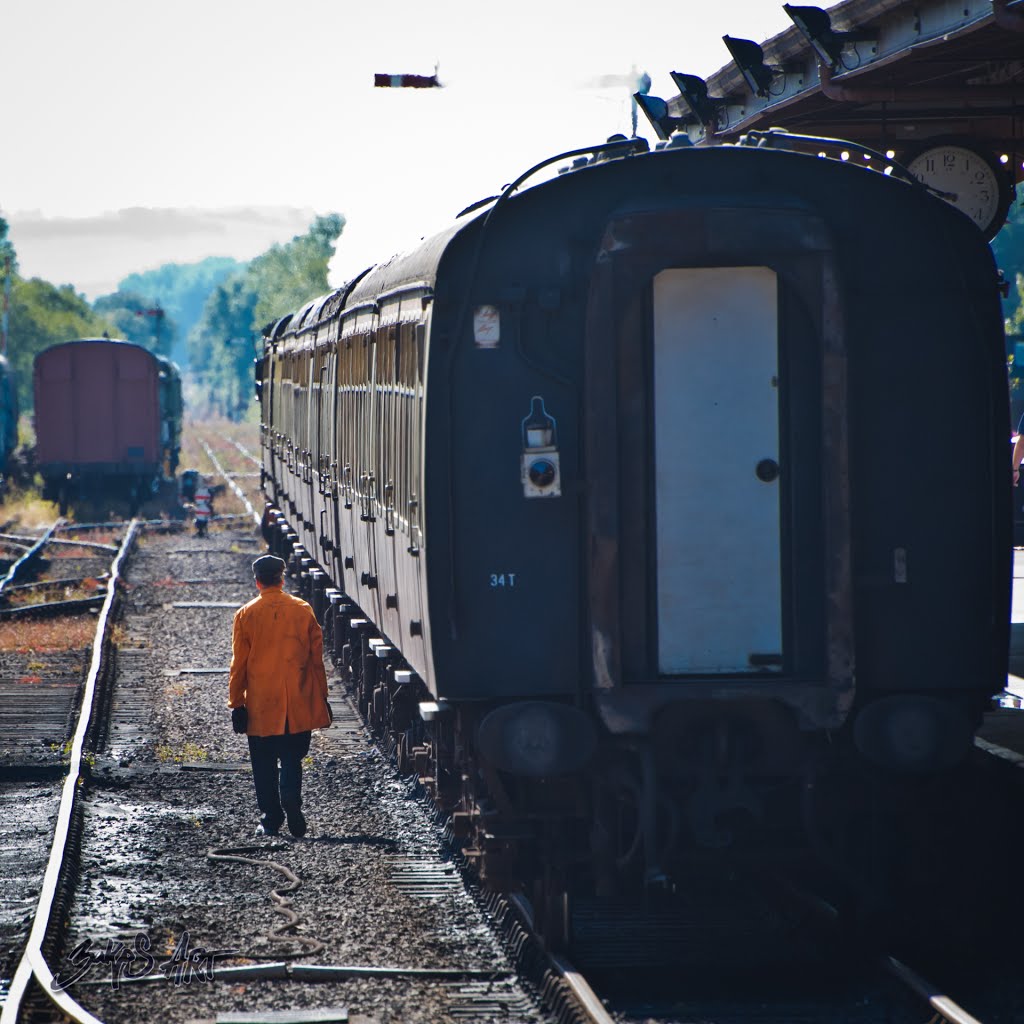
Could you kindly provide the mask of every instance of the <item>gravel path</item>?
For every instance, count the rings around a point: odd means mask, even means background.
[[[253,595],[249,565],[262,550],[248,528],[207,537],[146,535],[129,570],[126,609],[118,627],[119,653],[109,735],[97,761],[87,803],[82,879],[74,902],[62,973],[74,969],[67,954],[87,939],[96,953],[111,939],[123,942],[138,958],[121,964],[124,973],[148,973],[148,980],[111,985],[116,966],[95,963],[71,989],[75,998],[107,1024],[210,1021],[229,1011],[345,1007],[353,1022],[542,1021],[544,1017],[521,986],[480,911],[446,856],[439,830],[411,786],[378,751],[352,711],[336,672],[327,662],[335,724],[315,735],[304,779],[304,802],[310,830],[304,840],[255,838],[257,815],[244,738],[232,734],[226,703],[232,610]],[[449,977],[364,977],[318,983],[217,978],[217,972],[234,965],[283,961],[291,963],[462,972]],[[174,985],[159,969],[181,945],[186,930],[191,949],[235,952],[216,959],[213,982],[192,974],[190,983]],[[288,883],[268,860],[290,870],[301,884],[286,895],[301,922],[279,942],[269,936],[286,921],[274,908],[271,892]],[[208,851],[227,848],[257,863],[212,860]]]

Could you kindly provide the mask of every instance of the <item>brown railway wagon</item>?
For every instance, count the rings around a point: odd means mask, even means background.
[[[101,487],[137,498],[163,475],[171,475],[176,469],[181,417],[180,378],[176,366],[139,346],[121,341],[105,339],[80,339],[51,347],[36,356],[34,371],[36,461],[48,494],[63,503],[86,488]]]

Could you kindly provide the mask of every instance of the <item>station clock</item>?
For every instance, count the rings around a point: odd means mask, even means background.
[[[946,200],[970,218],[990,241],[1005,222],[1013,193],[1013,184],[1007,171],[994,156],[974,140],[956,136],[932,138],[916,148],[901,155],[901,162],[920,181],[946,194]]]

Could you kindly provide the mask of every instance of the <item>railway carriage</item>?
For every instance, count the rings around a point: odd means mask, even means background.
[[[402,767],[417,767],[483,872],[496,883],[524,869],[565,878],[666,877],[681,849],[722,844],[770,828],[839,751],[887,773],[940,773],[965,757],[982,713],[1005,683],[1011,546],[1007,395],[997,274],[986,243],[969,220],[916,183],[848,161],[766,146],[668,147],[648,153],[633,140],[596,148],[558,176],[468,210],[443,232],[269,327],[258,371],[269,535],[279,553],[309,558],[331,593],[329,626],[374,726],[395,736]],[[933,480],[936,450],[956,481],[937,495]]]
[[[86,493],[125,499],[134,507],[154,490],[162,478],[172,478],[178,463],[183,408],[180,374],[175,364],[137,345],[119,340],[95,338],[75,340],[52,346],[37,355],[34,362],[34,416],[36,436],[36,461],[48,497],[65,505]]]

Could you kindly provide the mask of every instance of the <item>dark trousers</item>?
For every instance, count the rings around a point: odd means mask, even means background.
[[[262,813],[264,826],[274,829],[280,827],[285,817],[283,807],[292,806],[298,809],[301,805],[302,760],[310,749],[311,731],[265,737],[247,736],[258,807]]]

